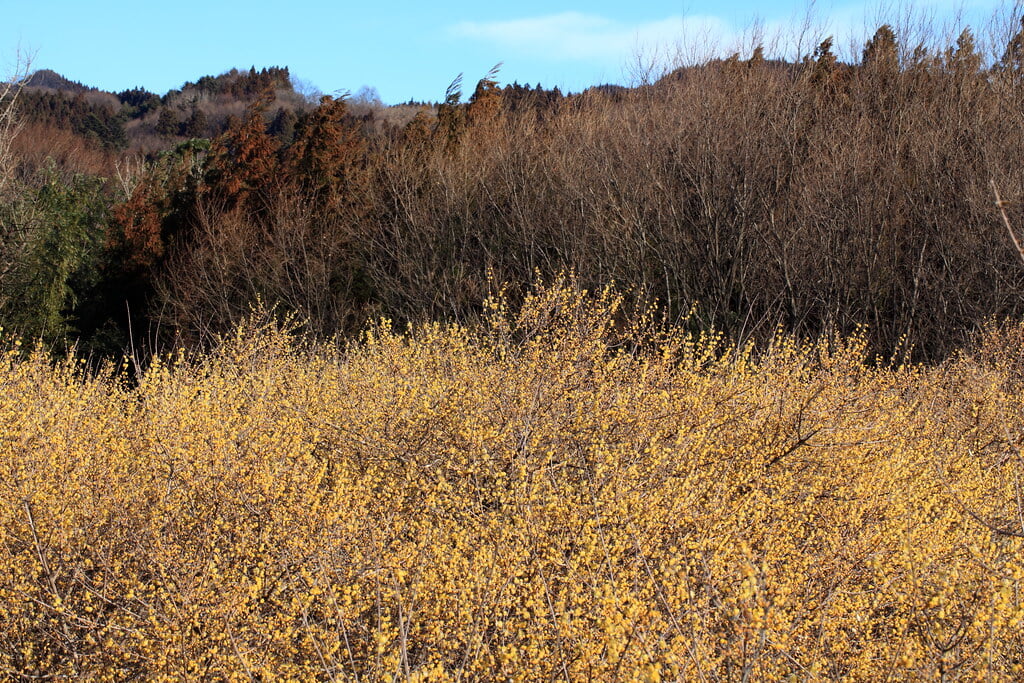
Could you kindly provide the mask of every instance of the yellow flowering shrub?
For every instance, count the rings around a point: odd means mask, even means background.
[[[10,347],[0,364],[0,664],[4,676],[169,680],[538,680],[1015,679],[1023,675],[1024,560],[1021,556],[1024,405],[1019,358],[1005,346],[1020,337],[995,334],[974,353],[932,368],[868,362],[860,339],[801,343],[782,337],[759,353],[639,321],[624,324],[613,291],[588,295],[559,284],[536,290],[516,312],[497,298],[481,326],[425,325],[400,334],[382,323],[348,346],[303,341],[272,324],[249,323],[207,355],[156,358],[135,380],[122,368],[88,369],[80,359],[57,361]]]

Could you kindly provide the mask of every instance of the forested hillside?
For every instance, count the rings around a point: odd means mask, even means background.
[[[469,88],[456,81],[436,105],[386,107],[371,99],[300,95],[284,68],[228,72],[159,96],[141,89],[106,94],[41,71],[12,91],[21,125],[0,206],[4,270],[0,274],[0,318],[20,333],[59,346],[75,342],[105,353],[120,350],[129,340],[201,342],[229,328],[259,300],[293,312],[316,334],[350,333],[380,315],[399,321],[473,318],[494,282],[519,287],[539,276],[571,271],[590,288],[614,281],[627,292],[632,306],[655,302],[669,318],[755,342],[783,329],[804,335],[865,329],[873,350],[887,354],[909,350],[915,358],[942,358],[984,320],[1022,314],[1024,276],[993,203],[992,180],[1010,201],[1023,195],[1021,112],[1024,108],[1024,55],[1018,33],[994,61],[981,56],[969,29],[948,45],[910,46],[886,25],[873,35],[855,64],[838,61],[829,39],[797,63],[766,60],[761,50],[678,69],[632,88],[596,87],[577,94],[501,83],[495,70]]]

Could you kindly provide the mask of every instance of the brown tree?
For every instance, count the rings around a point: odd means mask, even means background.
[[[478,83],[469,103],[467,114],[469,125],[478,125],[492,121],[500,114],[502,106],[502,91],[495,77],[503,64],[499,63],[493,67]]]
[[[228,208],[240,207],[256,211],[264,209],[278,182],[278,153],[279,145],[276,139],[267,133],[264,115],[271,96],[264,96],[250,106],[243,121],[231,127],[225,134],[214,141],[210,154],[206,181],[210,191]]]
[[[326,96],[321,99],[319,107],[305,116],[296,127],[295,140],[288,154],[287,166],[290,177],[307,190],[325,207],[336,207],[341,200],[346,199],[351,202],[357,192],[360,181],[360,168],[365,152],[365,145],[354,122],[348,119],[345,99]]]

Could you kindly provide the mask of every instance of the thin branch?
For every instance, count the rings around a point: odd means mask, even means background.
[[[968,506],[964,500],[959,495],[938,464],[936,462],[935,467],[941,481],[951,496],[964,512],[969,516],[992,532],[998,535],[1016,538],[1024,538],[1024,531],[1018,531],[1008,528],[998,526],[983,518]]]
[[[1020,258],[1024,263],[1024,248],[1014,231],[1005,210],[1006,202],[1001,199],[994,178],[991,183],[991,185],[996,199],[995,203],[999,210],[1003,221]]]

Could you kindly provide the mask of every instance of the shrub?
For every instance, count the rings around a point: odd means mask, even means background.
[[[616,312],[622,299],[608,290],[593,296],[559,283],[529,294],[521,311],[494,299],[483,327],[430,324],[399,334],[383,322],[343,349],[296,339],[264,319],[235,330],[210,355],[155,358],[132,387],[116,367],[87,372],[79,361],[9,353],[0,367],[0,548],[0,668],[9,674],[115,678],[283,676],[298,678],[582,678],[711,679],[1019,677],[1021,657],[1021,540],[990,529],[1013,527],[1022,397],[1003,389],[1003,360],[965,357],[939,366],[866,366],[863,338],[801,344],[782,336],[758,356],[721,341],[639,322],[632,333]]]

